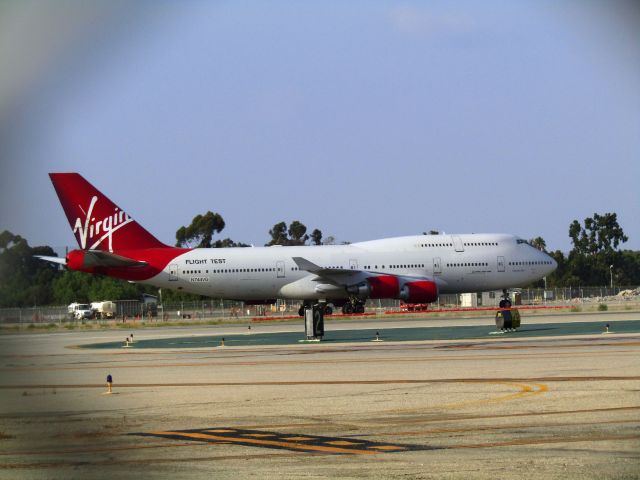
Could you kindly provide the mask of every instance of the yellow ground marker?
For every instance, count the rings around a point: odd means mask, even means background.
[[[326,444],[330,445],[341,446],[356,445],[360,445],[363,443],[361,442],[354,442],[342,440],[339,440],[335,441],[325,442]]]
[[[161,436],[177,436],[205,440],[210,440],[226,442],[231,442],[239,444],[250,444],[260,446],[270,446],[302,451],[312,451],[328,453],[365,454],[376,454],[380,453],[379,451],[358,449],[352,448],[351,449],[321,445],[314,445],[274,440],[269,440],[241,437],[220,436],[194,432],[164,431],[157,431],[150,434]],[[403,449],[400,447],[392,447],[391,449]]]
[[[383,445],[379,446],[372,446],[367,448],[387,451],[398,450],[404,450],[404,448],[402,447],[390,445]]]

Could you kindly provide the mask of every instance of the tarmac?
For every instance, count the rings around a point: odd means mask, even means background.
[[[640,478],[640,312],[605,312],[524,316],[521,331],[495,335],[492,315],[470,318],[374,320],[327,320],[325,341],[302,345],[303,322],[198,327],[7,334],[0,336],[0,478],[411,478]],[[106,394],[106,374],[113,375],[113,394]],[[135,342],[124,349],[124,338],[133,333]]]

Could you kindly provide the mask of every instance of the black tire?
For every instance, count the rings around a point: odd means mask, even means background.
[[[332,307],[328,306],[326,306],[325,309],[325,315],[331,315],[333,314],[333,310]]]
[[[298,311],[298,315],[301,317],[304,317],[304,309],[305,311],[304,307],[300,307]]]
[[[342,308],[343,315],[344,314],[349,315],[353,313],[353,305],[350,303],[346,303]]]
[[[354,309],[354,312],[360,314],[364,313],[365,309],[364,305],[362,304],[357,304]]]

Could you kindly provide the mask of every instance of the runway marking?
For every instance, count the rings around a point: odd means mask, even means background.
[[[194,443],[190,442],[188,443],[166,444],[142,445],[129,445],[121,447],[104,447],[86,448],[72,449],[54,450],[26,451],[8,451],[0,452],[0,456],[33,455],[48,455],[71,454],[95,453],[108,452],[125,451],[137,449],[153,449],[164,448],[187,447],[193,447]],[[0,469],[2,465],[0,462]]]
[[[527,428],[573,427],[579,427],[601,425],[628,424],[640,423],[640,419],[632,419],[612,420],[592,422],[544,423],[515,424],[496,426],[477,426],[465,428],[437,428],[418,430],[371,434],[362,436],[381,436],[385,437],[390,436],[413,436],[437,434],[444,433],[465,433],[487,431],[496,431]]]
[[[133,433],[129,435],[160,437],[178,440],[192,440],[216,444],[224,443],[265,448],[282,449],[294,451],[330,454],[353,454],[364,455],[379,454],[383,452],[397,452],[415,450],[427,450],[436,448],[427,446],[393,444],[370,441],[311,435],[300,436],[284,435],[276,432],[236,429],[206,428],[204,429],[172,431],[159,431],[144,433]],[[224,433],[220,430],[229,430]]]
[[[535,384],[533,385],[539,389],[537,391],[531,386],[524,384],[496,381],[489,381],[486,383],[500,385],[513,386],[519,389],[519,392],[491,398],[459,402],[441,405],[440,408],[459,408],[471,405],[476,405],[496,403],[518,399],[526,396],[527,397],[544,393],[548,391],[547,385],[543,384]]]
[[[268,381],[246,382],[186,382],[180,383],[176,382],[160,383],[128,383],[118,384],[114,387],[121,389],[132,388],[175,387],[191,388],[196,387],[230,387],[253,386],[289,386],[322,385],[375,385],[449,383],[524,382],[580,382],[603,381],[619,381],[640,380],[640,376],[567,376],[565,377],[536,377],[528,378],[516,377],[494,378],[420,379],[389,379],[367,380],[332,380]],[[96,388],[104,389],[104,383],[96,384],[40,384],[36,385],[20,384],[8,384],[0,385],[0,390],[5,389],[63,389]]]
[[[395,419],[387,420],[379,418],[370,419],[369,422],[379,425],[380,423],[405,424],[413,424],[434,423],[456,421],[460,421],[484,419],[492,419],[518,417],[556,415],[570,415],[592,413],[609,413],[623,411],[629,411],[640,410],[640,405],[638,406],[612,407],[608,408],[585,409],[573,410],[568,410],[533,412],[526,412],[491,415],[458,415],[440,416],[436,418],[425,418]]]
[[[112,369],[140,369],[178,367],[186,367],[237,366],[293,365],[307,364],[320,365],[375,363],[405,363],[428,362],[461,361],[476,360],[480,361],[505,360],[515,360],[540,357],[549,358],[593,357],[593,352],[555,352],[551,354],[544,352],[535,352],[533,353],[521,353],[509,355],[460,355],[436,356],[427,358],[423,357],[403,357],[387,358],[371,357],[354,359],[282,360],[228,361],[208,360],[174,363],[159,363],[155,360],[148,360],[152,363],[140,363],[133,365],[113,365]],[[79,370],[101,370],[105,368],[103,363],[86,365],[48,366],[8,366],[0,367],[0,372],[31,371],[56,371]],[[607,351],[607,355],[618,355],[637,354],[636,350],[616,350]],[[524,347],[500,347],[506,349],[520,349]]]
[[[529,397],[547,392],[549,388],[544,384],[533,384],[538,389],[526,384],[489,380],[485,382],[473,382],[476,383],[482,383],[508,386],[519,388],[518,392],[508,394],[494,397],[443,404],[438,405],[438,408],[447,409],[455,409],[469,406],[470,405],[480,405],[497,403],[515,400],[524,397]],[[425,407],[416,407],[407,409],[395,409],[385,410],[382,412],[393,413],[423,412]]]
[[[616,440],[633,440],[640,439],[640,434],[630,434],[626,435],[591,435],[583,437],[560,437],[538,438],[485,443],[453,445],[443,448],[450,449],[465,449],[488,448],[507,446],[534,445],[539,444],[567,443],[607,441]]]
[[[208,462],[226,460],[242,460],[291,457],[299,456],[301,452],[280,452],[278,453],[270,453],[231,455],[203,456],[199,457],[163,458],[146,458],[125,460],[114,458],[109,458],[105,460],[93,461],[80,460],[76,461],[35,462],[29,463],[6,463],[0,464],[0,469],[10,470],[17,469],[50,468],[57,468],[73,466],[101,466],[124,465],[152,465],[162,463],[179,463]],[[193,441],[187,445],[194,447]]]

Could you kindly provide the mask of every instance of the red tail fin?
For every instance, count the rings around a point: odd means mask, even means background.
[[[77,173],[49,173],[50,177],[78,243],[81,249],[92,249],[113,251],[134,249],[161,248],[166,246],[159,241],[81,176]]]

